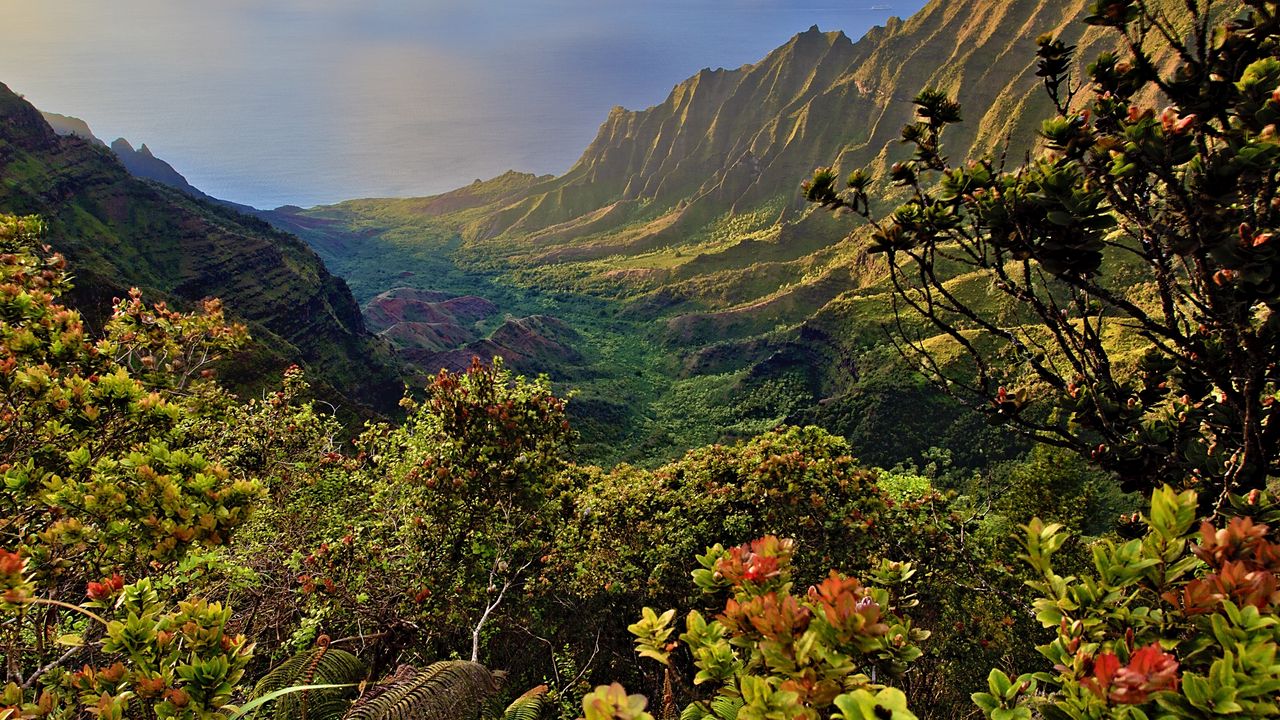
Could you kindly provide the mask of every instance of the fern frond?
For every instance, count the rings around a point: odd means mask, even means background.
[[[548,687],[544,684],[535,687],[527,691],[508,705],[503,714],[502,720],[540,720],[547,705],[547,697]]]
[[[367,671],[363,662],[351,653],[330,647],[325,643],[305,652],[295,655],[269,672],[255,686],[252,697],[257,698],[288,687],[311,685],[353,685],[364,679]],[[333,688],[318,690],[308,690],[281,696],[276,702],[266,704],[254,714],[254,719],[289,720],[339,720],[349,708],[354,692],[352,688]]]
[[[742,698],[723,696],[714,697],[710,702],[710,709],[712,714],[720,720],[736,720],[739,712],[744,705]]]
[[[713,717],[702,702],[694,702],[685,707],[680,716],[680,720],[701,720]]]
[[[347,720],[468,720],[476,716],[484,701],[501,688],[503,674],[491,672],[481,664],[455,660],[434,663],[423,670],[410,674],[400,668],[391,682],[375,695],[371,693],[360,699],[347,715]]]

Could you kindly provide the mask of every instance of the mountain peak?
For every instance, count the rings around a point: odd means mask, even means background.
[[[771,52],[768,57],[772,57],[798,50],[804,52],[821,52],[825,49],[841,42],[851,44],[844,32],[838,30],[828,31],[823,31],[815,23],[808,30],[798,33],[787,43]]]

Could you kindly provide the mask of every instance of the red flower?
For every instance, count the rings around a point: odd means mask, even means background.
[[[726,580],[735,587],[746,581],[761,584],[771,579],[780,577],[789,566],[794,549],[794,541],[781,539],[774,536],[766,536],[750,543],[732,548],[717,562],[716,571]]]
[[[0,549],[0,600],[5,602],[18,603],[23,602],[31,596],[33,589],[24,576],[27,561],[17,553]]]
[[[90,599],[97,601],[101,601],[109,598],[111,594],[109,587],[102,583],[90,581],[87,585],[87,594]]]
[[[888,626],[881,622],[881,608],[870,595],[870,591],[857,580],[833,571],[822,583],[809,589],[808,598],[820,608],[827,621],[844,642],[856,636],[878,636],[888,632]]]
[[[776,593],[771,592],[742,602],[732,599],[727,600],[724,614],[718,619],[730,630],[739,634],[746,634],[754,631],[766,639],[784,642],[789,642],[803,633],[810,623],[812,614],[809,609],[800,604],[794,596],[786,595],[780,598]]]
[[[1260,548],[1269,544],[1266,539],[1269,527],[1264,524],[1256,524],[1249,518],[1237,518],[1232,519],[1226,528],[1217,529],[1207,522],[1203,523],[1200,530],[1202,539],[1200,544],[1191,546],[1192,551],[1209,565],[1216,567],[1227,561],[1252,558]]]
[[[25,566],[25,561],[19,554],[2,549],[0,549],[0,575],[21,575]]]
[[[1137,650],[1131,655],[1128,665],[1122,667],[1117,656],[1112,653],[1102,653],[1093,660],[1093,675],[1080,683],[1096,695],[1113,703],[1136,705],[1146,703],[1152,693],[1177,689],[1179,681],[1177,660],[1171,654],[1164,652],[1157,642]]]

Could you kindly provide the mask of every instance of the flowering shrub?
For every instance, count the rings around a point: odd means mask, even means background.
[[[290,606],[303,611],[306,630],[293,639],[303,645],[315,633],[354,634],[373,626],[392,636],[389,642],[413,643],[435,657],[458,652],[467,644],[476,656],[495,627],[502,627],[503,614],[548,549],[546,505],[573,436],[565,415],[566,401],[552,393],[548,379],[517,377],[498,359],[487,365],[476,360],[464,373],[443,371],[433,378],[419,399],[407,398],[401,403],[410,413],[402,425],[371,424],[358,440],[356,456],[326,455],[312,482],[280,495],[287,508],[270,520],[272,553],[295,556],[288,562],[293,581]],[[290,537],[277,545],[273,529],[282,523]]]
[[[1052,557],[1068,539],[1060,527],[1035,520],[1025,526],[1027,559],[1040,577],[1030,585],[1042,596],[1034,602],[1037,617],[1044,627],[1056,629],[1057,638],[1038,649],[1053,663],[1055,672],[1024,676],[1011,684],[1004,675],[991,674],[992,693],[976,693],[974,699],[992,720],[1028,717],[1035,707],[1047,718],[1080,720],[1145,718],[1264,717],[1279,716],[1280,665],[1275,654],[1280,637],[1278,574],[1280,570],[1280,546],[1273,528],[1247,517],[1233,517],[1220,527],[1204,521],[1195,532],[1196,494],[1165,488],[1153,493],[1144,536],[1119,544],[1108,540],[1093,546],[1093,576],[1060,576],[1053,571]],[[1242,507],[1273,516],[1274,500],[1256,492]],[[1032,696],[1036,679],[1053,690],[1047,701]]]
[[[694,582],[709,595],[729,594],[722,613],[710,622],[698,611],[689,612],[680,639],[694,659],[694,685],[708,684],[716,690],[713,697],[688,704],[681,717],[687,720],[755,720],[801,718],[813,720],[830,711],[848,719],[868,717],[914,718],[901,691],[878,684],[878,679],[898,676],[922,653],[915,643],[929,636],[895,613],[897,606],[910,604],[910,597],[895,597],[892,591],[915,572],[909,565],[886,563],[873,575],[885,588],[867,586],[836,571],[802,595],[792,593],[791,568],[795,542],[770,536],[727,550],[718,545],[697,559],[701,567],[693,572]],[[677,643],[669,641],[674,610],[659,615],[646,607],[641,620],[631,626],[640,654],[674,669]]]
[[[215,545],[225,541],[229,529],[242,522],[260,491],[256,483],[232,480],[222,467],[186,450],[174,434],[185,410],[170,391],[189,385],[188,369],[198,368],[244,341],[244,328],[225,324],[217,304],[206,305],[201,313],[181,316],[161,307],[149,312],[136,298],[120,303],[103,339],[91,341],[77,313],[59,304],[58,297],[68,286],[63,258],[39,253],[32,246],[39,229],[38,221],[0,217],[0,384],[0,546],[22,552],[33,564],[33,571],[44,583],[63,582],[81,586],[89,577],[176,559],[192,543]],[[135,358],[146,381],[134,375],[129,358]],[[156,374],[169,368],[175,376],[162,382]]]
[[[0,640],[10,684],[1,703],[12,713],[41,717],[81,701],[103,718],[119,717],[132,697],[153,701],[161,717],[205,717],[228,700],[221,685],[235,682],[244,645],[221,634],[228,612],[198,600],[166,614],[149,580],[127,588],[123,578],[165,573],[195,547],[223,545],[263,493],[255,479],[232,477],[225,467],[202,456],[192,444],[191,426],[200,411],[194,399],[209,383],[209,364],[245,342],[245,328],[227,322],[216,302],[206,303],[193,315],[145,305],[136,293],[118,305],[101,338],[92,340],[78,313],[58,302],[69,286],[64,259],[36,246],[40,222],[0,215]],[[93,663],[73,680],[66,670],[79,655]],[[121,620],[106,620],[90,608],[119,612]],[[88,610],[65,601],[88,595]],[[99,646],[87,639],[92,633],[105,636]],[[84,626],[85,616],[102,625]]]
[[[56,640],[71,655],[82,651],[91,660],[74,672],[59,666],[47,666],[21,684],[10,682],[0,693],[0,719],[64,717],[86,714],[105,720],[145,717],[181,720],[214,720],[222,718],[252,654],[252,645],[241,635],[230,635],[224,630],[231,612],[217,603],[196,600],[179,603],[176,609],[165,607],[149,579],[126,586],[119,575],[88,585],[89,600],[78,612],[92,621],[81,634],[65,634]],[[0,585],[33,585],[20,569],[13,573],[12,555],[0,556]],[[38,680],[41,690],[32,702],[25,690]]]

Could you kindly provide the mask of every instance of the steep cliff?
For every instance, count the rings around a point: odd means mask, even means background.
[[[475,241],[498,237],[523,238],[540,245],[573,243],[644,220],[648,225],[641,235],[607,249],[624,252],[683,241],[697,227],[726,213],[743,213],[766,205],[799,211],[795,183],[815,166],[835,162],[847,167],[869,165],[880,170],[900,152],[896,146],[900,127],[911,119],[910,98],[923,87],[936,87],[957,95],[967,110],[967,122],[950,140],[958,153],[987,152],[1008,145],[1016,157],[1031,144],[1035,119],[1046,110],[1034,73],[1034,38],[1041,32],[1059,33],[1088,52],[1095,36],[1083,37],[1079,19],[1084,0],[934,2],[906,21],[896,19],[853,42],[841,32],[821,32],[814,26],[756,63],[733,70],[705,70],[676,86],[663,104],[638,112],[615,108],[576,165],[564,175],[534,187],[527,196],[469,225],[467,235]]]
[[[30,104],[0,84],[0,212],[41,215],[47,226],[46,241],[69,257],[75,272],[75,301],[90,320],[99,320],[108,312],[110,300],[136,285],[154,297],[184,302],[219,296],[231,313],[249,322],[259,342],[250,362],[278,366],[296,361],[311,367],[316,378],[356,400],[382,406],[392,406],[399,391],[393,371],[381,360],[379,345],[365,329],[359,310],[344,282],[330,274],[312,250],[301,241],[254,218],[133,177],[111,151],[75,135],[59,136]],[[243,367],[245,376],[264,370]]]

